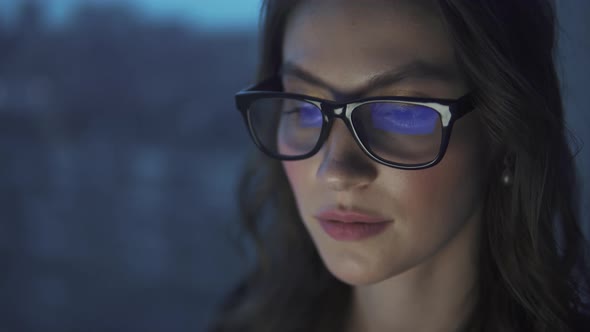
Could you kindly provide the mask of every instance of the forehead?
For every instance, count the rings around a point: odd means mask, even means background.
[[[342,90],[351,90],[363,84],[365,78],[416,61],[420,61],[442,65],[455,66],[455,59],[449,36],[434,2],[422,0],[309,0],[301,3],[290,16],[287,24],[283,46],[283,62],[293,63],[313,73]]]

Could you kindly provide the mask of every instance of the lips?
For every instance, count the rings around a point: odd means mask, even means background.
[[[322,220],[330,220],[337,221],[345,223],[352,223],[356,222],[363,223],[376,223],[388,221],[389,219],[381,216],[373,215],[355,211],[349,211],[334,209],[328,209],[330,210],[325,210],[316,215],[316,218]]]
[[[341,241],[354,241],[374,236],[384,231],[391,222],[391,220],[382,216],[374,215],[356,211],[348,211],[336,209],[329,209],[318,213],[315,217],[319,222],[325,232],[334,239]]]

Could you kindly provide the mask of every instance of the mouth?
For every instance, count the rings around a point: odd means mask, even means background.
[[[323,211],[315,216],[326,233],[335,240],[342,241],[355,241],[375,236],[383,232],[393,221],[389,219],[381,216],[354,211],[348,211],[333,209]]]

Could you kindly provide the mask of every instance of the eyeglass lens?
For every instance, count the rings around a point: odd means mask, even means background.
[[[351,118],[355,130],[365,148],[383,160],[399,164],[416,165],[433,161],[438,155],[442,139],[442,127],[440,115],[436,110],[426,106],[396,101],[382,101],[363,104],[354,109]],[[248,111],[253,133],[263,147],[277,156],[294,157],[306,155],[314,149],[319,141],[324,123],[322,112],[316,105],[302,100],[285,98],[263,98],[252,103]]]

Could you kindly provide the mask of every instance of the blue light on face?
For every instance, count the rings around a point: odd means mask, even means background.
[[[428,107],[418,105],[399,103],[374,103],[370,105],[372,124],[374,128],[389,132],[398,134],[417,135],[428,135],[434,133],[439,116],[436,111]]]

